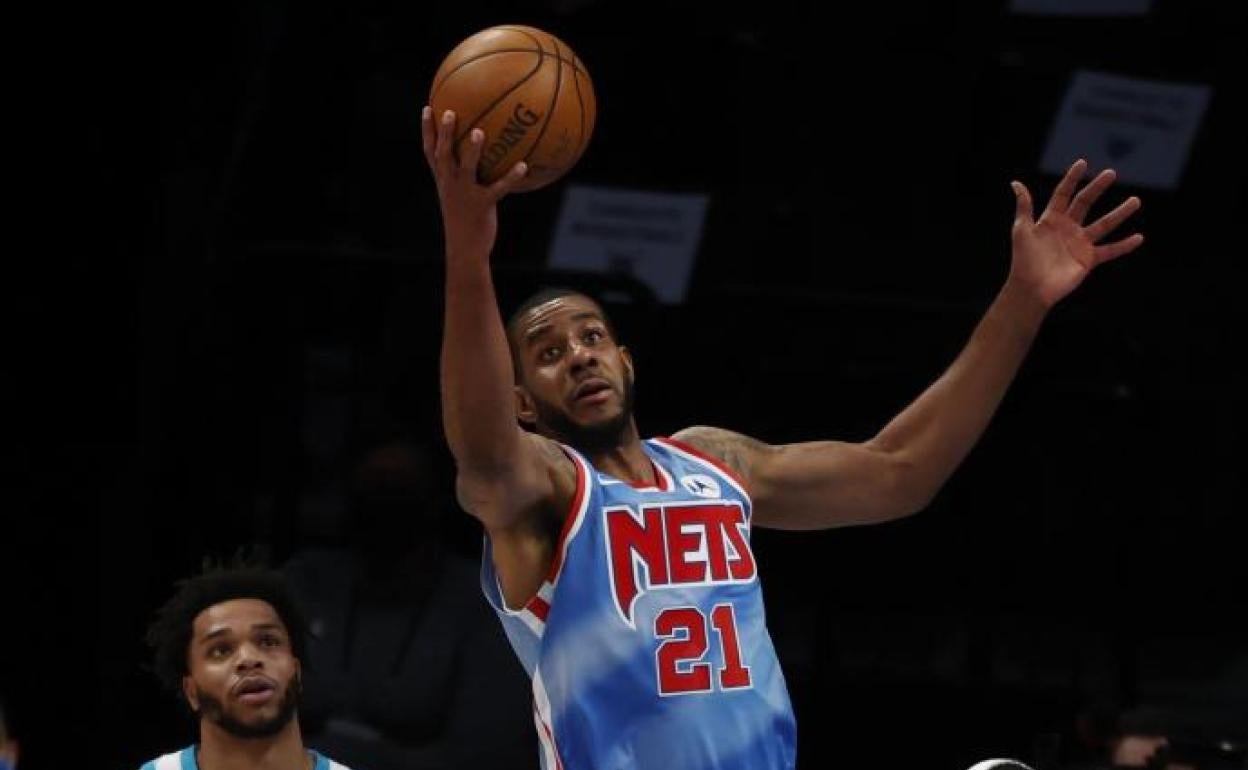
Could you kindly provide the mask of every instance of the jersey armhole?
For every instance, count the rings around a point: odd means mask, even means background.
[[[570,545],[583,524],[592,483],[591,471],[587,462],[572,449],[559,445],[573,463],[576,470],[576,488],[568,511],[564,518],[550,567],[537,592],[518,608],[511,607],[507,604],[492,556],[492,541],[487,532],[483,539],[481,582],[483,591],[489,603],[498,613],[521,622],[538,636],[543,633],[545,622],[550,612],[555,588]]]

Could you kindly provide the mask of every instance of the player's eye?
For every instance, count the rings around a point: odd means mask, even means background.
[[[276,635],[268,634],[260,637],[260,646],[265,647],[273,648],[282,646],[282,639]]]
[[[543,362],[551,362],[557,359],[560,353],[560,350],[558,346],[550,346],[541,350],[539,354],[539,359]]]
[[[221,659],[226,657],[230,654],[231,650],[230,646],[225,644],[220,644],[209,647],[208,656],[213,659]]]
[[[606,334],[601,329],[591,328],[584,333],[583,338],[587,343],[594,344],[604,339]]]

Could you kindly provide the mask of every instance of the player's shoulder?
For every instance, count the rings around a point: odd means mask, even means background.
[[[548,437],[532,432],[525,432],[525,437],[541,460],[552,483],[555,507],[560,510],[564,510],[574,497],[579,484],[578,479],[589,467],[588,461],[573,448]]]
[[[160,756],[141,765],[140,770],[198,770],[195,763],[193,747],[186,748]]]
[[[672,434],[667,441],[684,450],[713,463],[740,479],[749,480],[753,477],[756,465],[759,461],[776,452],[778,448],[738,432],[713,426],[697,425],[680,430]]]
[[[667,440],[697,450],[701,453],[711,455],[723,461],[731,461],[734,456],[749,453],[762,453],[772,451],[777,448],[745,434],[724,428],[702,425],[698,425],[685,428],[670,435]]]
[[[554,465],[572,468],[574,462],[573,458],[577,453],[571,448],[553,439],[534,432],[525,431],[522,438],[527,442],[540,457]]]
[[[734,440],[742,434],[719,427],[704,425],[694,425],[679,430],[671,434],[667,438],[674,441],[690,445],[700,449],[717,447],[718,442]]]
[[[478,471],[458,467],[456,477],[456,499],[462,509],[480,519],[488,529],[495,527],[507,529],[536,522],[544,529],[550,512],[566,510],[578,487],[579,465],[573,458],[573,451],[546,437],[526,431],[521,433],[521,452],[514,462],[490,470]]]

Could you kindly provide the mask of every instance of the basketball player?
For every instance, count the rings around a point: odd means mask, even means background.
[[[301,613],[279,573],[249,566],[210,570],[180,583],[178,591],[161,609],[147,636],[154,649],[154,669],[164,685],[181,695],[199,722],[199,743],[145,763],[140,770],[343,770],[347,769],[303,746],[297,715],[306,632]]]
[[[458,162],[451,151],[455,115],[432,116],[426,107],[422,120],[424,151],[438,188],[446,243],[446,302],[441,375],[445,432],[457,464],[458,500],[487,530],[482,583],[532,681],[535,715],[545,770],[608,768],[790,768],[795,764],[795,724],[768,630],[749,541],[750,526],[815,529],[890,521],[924,509],[984,430],[1050,307],[1078,286],[1095,266],[1138,248],[1142,236],[1096,245],[1141,205],[1134,196],[1088,226],[1086,212],[1115,179],[1107,170],[1078,192],[1084,161],[1072,165],[1037,221],[1025,186],[1013,183],[1017,204],[1010,275],[958,359],[937,381],[871,439],[860,444],[826,441],[776,446],[718,427],[690,427],[668,438],[640,439],[631,410],[637,370],[602,309],[585,295],[566,291],[543,292],[523,305],[504,327],[496,302],[489,263],[497,228],[497,202],[525,177],[523,162],[492,186],[479,186],[474,175],[485,137],[475,128]]]

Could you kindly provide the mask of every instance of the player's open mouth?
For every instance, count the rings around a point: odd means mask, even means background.
[[[276,694],[276,684],[266,677],[257,676],[246,679],[236,686],[234,691],[237,698],[244,703],[256,705],[268,702]]]
[[[601,404],[608,399],[612,389],[609,383],[601,379],[592,379],[583,383],[574,391],[573,399],[576,404]]]

